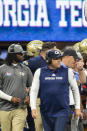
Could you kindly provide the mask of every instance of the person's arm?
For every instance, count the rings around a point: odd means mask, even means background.
[[[15,97],[8,95],[2,91],[0,89],[0,98],[11,102],[14,103],[20,103],[21,102],[20,98]]]
[[[34,75],[33,81],[32,84],[30,91],[30,104],[32,112],[32,117],[35,118],[36,118],[37,113],[36,106],[36,102],[39,90],[39,86],[40,82],[39,79],[40,73],[40,69],[37,69]]]
[[[4,81],[3,76],[3,70],[4,70],[3,66],[1,67],[0,68],[0,98],[14,103],[20,103],[21,100],[19,100],[21,99],[13,96],[11,96],[7,94],[2,91],[4,89],[2,89]]]
[[[79,115],[80,117],[80,95],[77,83],[74,75],[72,70],[70,69],[68,69],[68,78],[69,82],[73,95],[75,103],[75,111],[76,119]]]
[[[75,108],[80,109],[80,95],[78,87],[76,80],[76,79],[72,70],[70,69],[68,69],[68,78],[71,89],[74,97],[75,104]]]
[[[1,67],[0,65],[0,98],[6,100],[11,101],[12,97],[13,96],[8,95],[2,91],[3,89],[2,90],[3,85],[2,87],[4,81],[3,76],[3,69],[4,71],[3,66],[4,68],[3,64]]]
[[[0,98],[6,100],[11,101],[12,97],[13,96],[8,95],[2,91],[0,89]]]

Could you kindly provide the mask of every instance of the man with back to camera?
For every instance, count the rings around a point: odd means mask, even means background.
[[[27,93],[26,89],[30,87],[32,82],[32,78],[33,78],[32,74],[29,68],[22,64],[21,63],[24,59],[24,52],[22,46],[18,44],[13,44],[8,47],[8,54],[6,59],[6,63],[4,65],[0,66],[0,101],[0,117],[1,127],[2,131],[23,131],[23,127],[24,129],[27,113],[27,104],[29,104],[29,97]]]
[[[38,95],[39,90],[40,92],[40,98],[41,102],[40,107],[41,114],[44,130],[45,131],[64,131],[67,121],[69,113],[69,84],[70,84],[72,88],[75,101],[75,115],[76,119],[79,115],[80,117],[80,99],[79,92],[76,80],[74,77],[74,75],[71,69],[65,68],[60,64],[61,59],[61,55],[59,51],[55,50],[52,50],[48,52],[46,56],[47,56],[48,66],[43,67],[36,70],[31,88],[30,95],[30,103],[32,111],[32,115],[34,119],[35,118],[37,117],[36,100]]]
[[[31,70],[33,74],[35,73],[36,69],[46,66],[47,64],[45,58],[46,60],[45,56],[46,58],[46,52],[49,50],[53,49],[57,49],[56,44],[55,42],[44,42],[42,46],[42,50],[41,48],[40,53],[39,55],[32,58],[28,60],[24,61],[24,64],[28,66]]]

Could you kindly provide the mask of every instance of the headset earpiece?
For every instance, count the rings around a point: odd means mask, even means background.
[[[51,65],[52,59],[48,57],[48,51],[46,54],[46,61],[49,65],[50,63]]]

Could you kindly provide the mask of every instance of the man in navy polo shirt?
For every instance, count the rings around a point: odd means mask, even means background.
[[[25,63],[31,70],[33,74],[34,74],[37,69],[43,67],[47,65],[46,58],[46,52],[49,50],[53,49],[57,49],[56,44],[55,42],[45,42],[44,44],[43,42],[42,48],[40,52],[40,55],[34,57],[26,61],[24,61],[24,65]],[[35,130],[34,128],[33,119],[31,119],[32,121],[32,125],[30,122],[30,118],[31,114],[30,116],[31,113],[28,109],[28,115],[27,119],[30,126],[29,125],[30,129],[29,131],[36,131],[34,130],[39,131],[43,131],[42,119],[41,118],[39,106],[40,104],[40,100],[38,96],[37,102],[38,116],[34,121],[35,123]]]
[[[73,73],[71,69],[65,68],[60,64],[61,59],[61,55],[59,51],[55,50],[52,50],[48,52],[46,56],[47,58],[48,65],[42,68],[37,69],[35,73],[31,89],[30,96],[30,102],[32,113],[32,117],[35,119],[37,116],[36,101],[38,94],[39,91],[40,93],[40,99],[41,101],[40,108],[42,119],[43,124],[44,128],[44,131],[64,131],[66,126],[67,120],[69,113],[69,85],[70,83],[73,93],[73,94],[75,101],[75,115],[76,119],[79,115],[80,117],[80,97],[78,88],[76,80]]]

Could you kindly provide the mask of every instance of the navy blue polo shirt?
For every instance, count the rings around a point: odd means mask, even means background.
[[[28,64],[27,66],[30,68],[33,74],[35,73],[36,69],[43,67],[47,65],[46,61],[44,60],[42,56],[39,55],[39,56],[34,57],[29,60],[27,60]]]
[[[63,116],[67,116],[69,113],[69,90],[68,73],[68,68],[61,67],[61,68],[54,70],[48,68],[48,66],[41,68],[40,79],[40,95],[41,103],[40,107],[41,111],[42,112],[49,116],[54,117]]]

